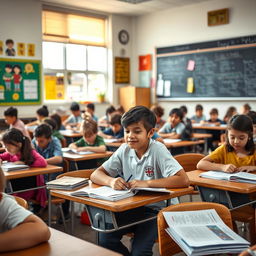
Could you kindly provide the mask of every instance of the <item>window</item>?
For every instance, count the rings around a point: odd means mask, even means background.
[[[105,45],[105,20],[101,18],[96,18],[73,15],[65,13],[58,13],[50,11],[43,11],[43,64],[45,83],[44,89],[45,100],[58,100],[83,101],[96,101],[98,94],[107,91],[107,49]]]

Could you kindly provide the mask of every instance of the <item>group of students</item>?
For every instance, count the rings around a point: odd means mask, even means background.
[[[137,106],[132,108],[121,116],[121,125],[124,129],[124,139],[125,143],[120,146],[111,157],[98,167],[92,174],[90,179],[95,183],[101,185],[106,185],[119,190],[140,187],[158,187],[173,188],[186,187],[190,184],[188,178],[182,167],[172,156],[163,143],[151,139],[154,135],[157,122],[156,114],[147,107]],[[207,170],[220,170],[225,172],[250,171],[256,171],[256,158],[255,145],[253,139],[253,123],[252,118],[245,114],[237,115],[231,117],[227,125],[226,135],[226,143],[221,146],[200,161],[197,168]],[[99,244],[107,248],[125,255],[152,255],[152,248],[157,236],[157,224],[155,219],[148,222],[140,224],[111,233],[99,233]],[[31,165],[41,161],[43,166],[47,164],[46,160],[32,148],[29,140],[20,132],[22,138],[16,139],[14,135],[8,137],[7,135],[14,131],[17,133],[17,129],[11,129],[3,136],[3,142],[6,148],[7,152],[0,154],[0,158],[3,159],[4,154],[9,156],[8,161],[22,161]],[[81,126],[84,132],[82,139],[69,146],[72,147],[82,147],[86,150],[97,140],[99,141],[96,147],[100,150],[106,150],[98,134],[97,123],[91,118],[86,117]],[[134,217],[134,214],[142,216],[155,216],[164,205],[163,202],[138,208],[134,211],[126,211],[117,216],[118,221],[128,221]],[[181,110],[177,109],[170,111],[170,122],[160,128],[159,133],[161,135],[161,129],[165,129],[167,125],[172,127],[172,123],[177,123],[177,119],[182,122],[184,115],[180,114]],[[121,241],[122,236],[131,232],[135,233],[132,241],[131,252],[124,246]],[[25,143],[30,145],[30,156],[24,155]],[[88,126],[93,133],[89,133],[85,132]],[[172,203],[178,203],[178,201],[173,200]],[[6,140],[5,136],[11,139]],[[94,142],[89,141],[91,138]],[[126,181],[131,177],[130,181]]]

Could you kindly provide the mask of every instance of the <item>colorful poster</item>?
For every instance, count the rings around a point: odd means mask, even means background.
[[[27,44],[27,55],[30,57],[34,57],[35,55],[35,44]]]
[[[0,60],[0,105],[14,105],[39,104],[41,100],[41,62],[35,60],[9,59],[5,58]]]
[[[49,75],[45,75],[44,78],[45,92],[45,96],[46,100],[64,100],[64,78],[63,76],[59,77]]]
[[[0,41],[0,55],[3,55],[3,41]]]
[[[147,71],[152,70],[152,67],[151,54],[150,54],[143,56],[139,56],[139,71]]]
[[[17,55],[20,56],[25,56],[25,43],[17,43]]]

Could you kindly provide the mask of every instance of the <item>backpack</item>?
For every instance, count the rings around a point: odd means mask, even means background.
[[[184,120],[183,122],[185,126],[185,128],[182,133],[181,135],[181,139],[184,140],[191,140],[193,132],[192,123],[190,119],[186,118],[185,122]]]

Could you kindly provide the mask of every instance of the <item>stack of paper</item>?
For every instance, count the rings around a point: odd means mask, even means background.
[[[227,173],[219,171],[207,171],[209,172],[204,172],[200,174],[200,177],[213,179],[224,180],[239,182],[256,184],[256,175],[251,173],[244,172],[232,173]]]
[[[68,190],[72,190],[79,187],[83,185],[87,185],[89,181],[89,179],[87,178],[71,177],[69,176],[64,176],[60,178],[55,180],[50,181],[46,183],[48,189],[59,189]]]
[[[29,166],[24,164],[16,164],[12,162],[6,162],[8,163],[3,163],[1,166],[2,170],[7,172],[10,171],[21,170],[25,170],[29,168]]]
[[[172,238],[182,249],[188,256],[207,255],[221,253],[239,253],[249,247],[249,242],[244,239],[238,235],[225,224],[214,209],[209,210],[188,211],[180,212],[164,212],[163,214],[166,221],[169,227],[166,230],[167,232]]]

